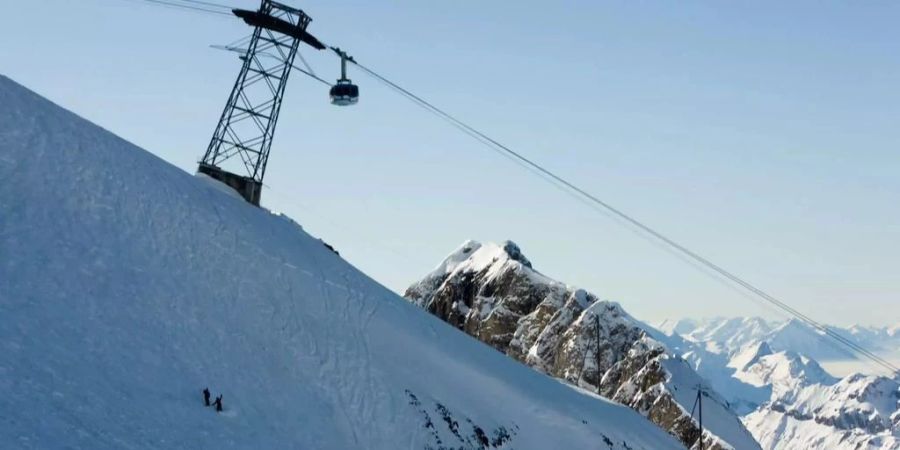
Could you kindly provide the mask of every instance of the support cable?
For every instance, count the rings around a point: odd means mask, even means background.
[[[354,60],[348,60],[368,75],[385,84],[410,100],[432,113],[447,121],[456,128],[493,150],[499,152],[556,185],[570,191],[584,200],[601,209],[638,231],[658,241],[703,267],[734,283],[760,298],[795,317],[859,355],[868,359],[895,374],[900,373],[900,368],[845,337],[759,288],[659,232],[534,161],[471,126],[383,76]]]
[[[212,9],[209,7],[214,6],[231,9],[224,5],[213,4],[208,2],[202,2],[187,0],[175,1],[177,0],[133,0],[136,1],[142,1],[151,4],[166,6],[176,8],[180,8],[193,11],[226,16],[232,16],[231,12]]]
[[[233,8],[232,6],[201,0],[177,0],[181,2],[189,3],[201,6],[213,7],[218,8],[224,9],[230,12]]]
[[[328,86],[332,86],[332,83],[318,76],[312,72],[299,67],[291,63],[292,68],[306,75],[315,80]],[[230,45],[211,45],[210,47],[218,50],[222,50],[234,52],[246,55],[247,49],[237,47]],[[272,54],[265,52],[258,52],[255,56],[264,56],[278,60],[279,58]],[[305,61],[301,56],[301,60]],[[300,56],[298,51],[298,56]]]

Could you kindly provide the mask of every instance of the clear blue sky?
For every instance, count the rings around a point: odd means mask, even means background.
[[[661,2],[289,1],[314,17],[310,30],[324,41],[347,49],[360,60],[658,229],[824,322],[900,323],[900,26],[900,4],[891,2]],[[542,272],[622,303],[633,315],[648,321],[680,316],[773,315],[755,304],[486,149],[360,73],[351,74],[363,90],[360,104],[346,109],[328,105],[326,88],[296,73],[288,90],[270,162],[263,204],[289,214],[377,280],[398,291],[431,269],[463,240],[515,240]],[[192,172],[208,141],[239,68],[235,55],[208,48],[243,36],[249,29],[238,20],[174,10],[133,0],[4,0],[0,17],[0,72],[186,170]],[[304,55],[322,76],[337,78],[337,59],[307,50]],[[218,0],[235,6],[254,7],[256,0]]]

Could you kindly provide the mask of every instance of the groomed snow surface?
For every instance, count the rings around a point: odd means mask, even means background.
[[[404,449],[443,448],[624,449],[664,450],[682,448],[678,442],[630,409],[596,398],[528,369],[416,308],[365,276],[285,217],[275,216],[224,193],[0,76],[0,305],[0,446],[7,448],[197,448]],[[224,395],[225,412],[219,414],[201,405],[201,389]]]

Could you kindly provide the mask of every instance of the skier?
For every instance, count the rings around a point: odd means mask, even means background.
[[[210,406],[210,400],[211,394],[207,387],[201,392],[203,393],[205,406]]]
[[[214,402],[215,408],[216,408],[216,412],[220,412],[223,410],[222,401],[222,395],[218,395],[220,396],[217,396]]]

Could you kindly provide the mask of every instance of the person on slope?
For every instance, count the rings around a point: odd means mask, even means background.
[[[205,406],[210,406],[210,400],[211,394],[207,387],[201,392],[203,393]]]
[[[222,400],[223,395],[218,395],[220,396],[217,396],[214,402],[216,412],[220,412],[223,411]]]

